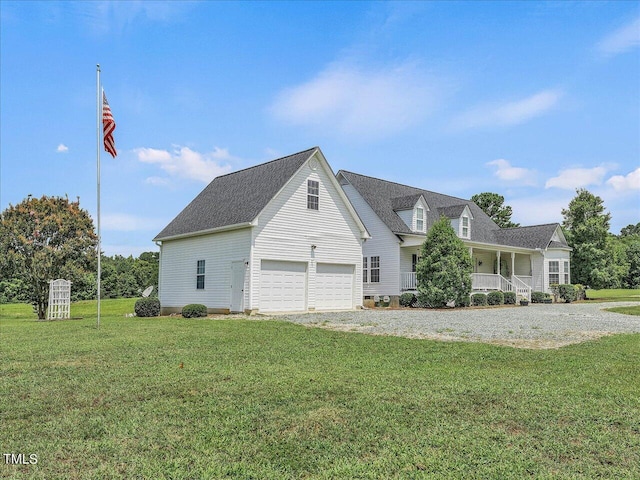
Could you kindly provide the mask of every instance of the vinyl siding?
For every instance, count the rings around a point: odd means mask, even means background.
[[[240,260],[247,261],[250,255],[251,228],[244,229],[162,242],[160,285],[159,297],[162,307],[180,307],[192,303],[203,304],[209,308],[226,309],[230,308],[231,262]],[[198,260],[205,260],[205,288],[200,290],[196,288],[196,266]],[[245,303],[248,290],[248,284],[245,279]]]
[[[341,186],[372,237],[365,242],[362,248],[362,255],[367,257],[380,256],[380,283],[366,283],[363,287],[364,296],[385,295],[400,295],[400,241],[379,218],[353,186],[347,184]]]
[[[311,170],[307,161],[259,215],[256,227],[252,228],[252,240],[253,252],[250,264],[250,273],[253,286],[250,297],[250,309],[259,310],[260,295],[259,286],[262,259],[283,260],[297,262],[305,262],[307,266],[307,308],[315,309],[315,280],[317,263],[325,263],[353,265],[355,269],[355,276],[353,298],[355,307],[362,305],[362,235],[356,222],[351,215],[333,182],[333,174],[328,172],[323,161],[319,161],[316,170]],[[319,181],[319,210],[307,209],[307,180]]]

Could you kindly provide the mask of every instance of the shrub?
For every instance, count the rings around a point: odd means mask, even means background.
[[[492,291],[494,292],[490,292],[487,296],[487,301],[488,305],[500,305],[504,303],[504,295],[502,292],[498,291]]]
[[[207,306],[200,304],[188,304],[183,307],[181,313],[184,318],[189,318],[206,317],[207,313]]]
[[[504,292],[504,304],[511,305],[515,305],[517,297],[515,292]]]
[[[471,302],[473,306],[483,306],[487,305],[487,295],[483,293],[478,293],[471,295]]]
[[[575,284],[577,300],[586,300],[586,290],[584,286],[580,284]]]
[[[531,303],[543,303],[544,300],[547,294],[543,292],[539,291],[533,291],[531,295]]]
[[[471,304],[471,297],[468,295],[460,299],[459,303],[456,304],[456,307],[469,307]]]
[[[416,295],[410,292],[406,292],[402,294],[401,293],[399,300],[399,304],[404,307],[413,307],[415,304],[417,300]]]
[[[562,299],[567,303],[571,303],[577,299],[577,291],[574,285],[570,284],[562,284],[558,286],[558,296]]]
[[[161,307],[160,302],[158,298],[150,297],[142,298],[137,300],[134,307],[134,311],[138,317],[154,317],[159,316]]]

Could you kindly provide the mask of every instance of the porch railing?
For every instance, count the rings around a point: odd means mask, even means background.
[[[531,287],[517,276],[513,275],[511,278],[513,284],[515,288],[516,294],[525,297],[529,301],[531,301]]]
[[[416,272],[402,272],[401,275],[401,290],[417,290]]]

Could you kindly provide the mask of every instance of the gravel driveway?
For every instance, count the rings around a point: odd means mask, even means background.
[[[376,335],[390,335],[414,338],[424,338],[451,341],[469,341],[491,343],[524,348],[556,348],[566,345],[585,341],[614,333],[640,333],[640,317],[604,311],[603,309],[618,306],[640,305],[638,302],[613,302],[608,303],[534,304],[524,307],[517,306],[511,307],[477,308],[442,310],[405,309],[393,310],[380,309],[338,312],[327,312],[277,316],[291,322],[335,330],[357,332]]]

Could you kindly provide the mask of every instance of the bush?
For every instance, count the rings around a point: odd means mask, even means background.
[[[515,305],[517,297],[515,292],[504,292],[504,304],[509,305]]]
[[[416,295],[410,292],[406,292],[402,294],[401,293],[399,300],[399,304],[404,307],[413,307],[416,303],[417,300]]]
[[[137,300],[134,307],[135,312],[138,317],[154,317],[159,316],[161,307],[160,302],[158,298],[146,297],[148,298],[142,298]]]
[[[184,318],[190,318],[207,317],[207,306],[200,304],[189,304],[184,306],[181,313]]]
[[[545,292],[537,291],[533,291],[531,295],[531,303],[543,303],[544,300],[548,294],[543,293]]]
[[[570,284],[562,284],[558,286],[558,296],[562,299],[567,303],[571,303],[577,299],[577,291],[574,285]]]
[[[483,293],[478,293],[471,295],[471,302],[473,306],[483,306],[487,305],[487,295]]]
[[[577,298],[575,299],[580,300],[586,300],[586,290],[584,286],[580,284],[575,284]]]
[[[487,301],[488,305],[500,305],[504,303],[504,294],[500,291],[492,291],[494,292],[490,292],[487,296]]]
[[[471,304],[471,298],[468,294],[467,296],[460,299],[459,303],[456,304],[456,307],[469,307]]]

